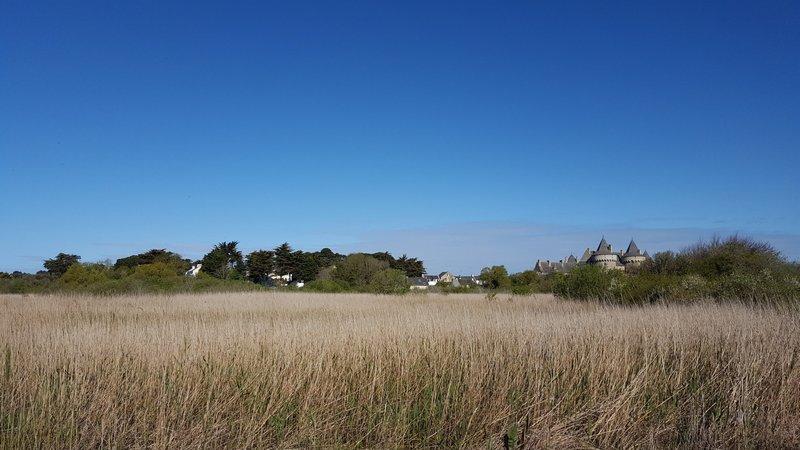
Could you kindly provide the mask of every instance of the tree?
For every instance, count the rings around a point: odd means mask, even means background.
[[[407,275],[403,271],[396,269],[384,269],[374,274],[371,279],[369,286],[369,290],[372,292],[382,294],[402,294],[408,292],[410,286]]]
[[[43,265],[49,274],[59,277],[66,273],[70,266],[78,263],[81,258],[80,256],[71,254],[59,253],[55,258],[49,259],[44,261]]]
[[[273,271],[273,264],[274,254],[272,251],[258,250],[248,254],[246,260],[247,278],[251,281],[258,284],[262,284],[266,282],[269,274]]]
[[[296,268],[294,252],[289,244],[286,242],[274,249],[274,272],[279,275],[293,274]]]
[[[484,286],[490,289],[503,289],[511,286],[511,280],[505,267],[501,265],[502,266],[493,266],[482,269],[479,279],[482,281]]]
[[[327,267],[332,265],[344,259],[345,257],[344,255],[333,252],[330,248],[324,248],[316,253],[318,263],[320,267]]]
[[[293,279],[308,282],[315,280],[321,268],[316,253],[312,253],[300,251],[296,251],[293,255],[293,259],[295,266],[295,270],[293,273]]]
[[[226,279],[237,278],[243,274],[245,270],[244,262],[241,253],[237,248],[238,242],[232,241],[230,242],[222,242],[218,244],[207,254],[203,258],[201,262],[203,264],[202,271],[218,278]]]
[[[354,289],[365,289],[369,284],[373,275],[382,270],[388,268],[388,263],[377,259],[370,255],[360,253],[348,255],[341,263],[340,262],[332,272],[332,280],[341,282]]]
[[[163,249],[152,249],[144,253],[133,255],[123,258],[118,259],[113,266],[114,269],[124,268],[133,269],[140,265],[159,263],[163,263],[174,268],[175,272],[179,274],[183,274],[190,268],[191,264],[190,260],[182,258],[179,254]]]
[[[395,269],[401,270],[409,277],[420,277],[426,272],[422,261],[415,258],[408,258],[406,254],[404,254],[399,258],[398,258],[391,263],[391,267]]]
[[[513,285],[518,286],[538,286],[539,282],[539,274],[532,270],[528,270],[522,272],[511,275],[510,278]]]

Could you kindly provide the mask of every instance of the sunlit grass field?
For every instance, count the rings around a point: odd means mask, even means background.
[[[377,296],[363,294],[239,293],[206,295],[101,297],[71,296],[0,296],[0,349],[2,356],[0,386],[0,444],[3,448],[178,447],[382,447],[393,446],[502,447],[505,434],[510,446],[559,448],[612,447],[800,447],[800,316],[789,311],[730,303],[624,307],[562,301],[549,296],[524,297],[468,295]]]

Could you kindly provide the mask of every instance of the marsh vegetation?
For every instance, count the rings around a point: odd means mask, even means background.
[[[0,442],[6,448],[147,447],[345,446],[350,447],[423,446],[500,446],[505,434],[512,445],[531,447],[660,447],[691,446],[797,447],[800,443],[800,317],[788,310],[735,303],[673,303],[631,307],[559,300],[550,296],[418,295],[396,296],[262,292],[167,296],[0,296],[0,349],[3,353],[0,383]]]

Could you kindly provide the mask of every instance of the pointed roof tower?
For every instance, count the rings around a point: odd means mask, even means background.
[[[629,257],[639,256],[643,256],[641,252],[638,247],[633,240],[632,238],[627,249],[624,255],[624,256]]]
[[[600,242],[596,251],[593,255],[608,255],[612,254],[612,249],[610,244],[608,244],[604,237],[603,237]]]
[[[589,248],[586,248],[581,257],[579,261],[580,263],[584,263],[588,261],[590,258],[592,254],[592,253]]]

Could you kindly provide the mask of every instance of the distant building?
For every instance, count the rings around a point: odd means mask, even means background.
[[[267,275],[269,279],[273,285],[281,286],[285,286],[293,281],[293,275],[291,274],[279,275],[275,273],[271,273]]]
[[[453,287],[472,287],[481,286],[483,283],[478,277],[470,275],[471,276],[458,276],[454,277],[452,284]]]
[[[428,286],[433,286],[437,285],[440,279],[440,277],[436,275],[428,274],[423,274],[422,277],[423,278],[427,280]]]
[[[455,277],[452,273],[448,272],[441,272],[438,277],[440,282],[447,283],[453,283],[455,278]]]
[[[633,240],[631,240],[625,252],[620,251],[614,252],[612,247],[603,237],[596,250],[592,251],[588,248],[583,252],[582,257],[578,260],[572,255],[558,262],[551,262],[548,260],[537,260],[533,271],[542,274],[566,273],[574,267],[581,264],[595,265],[614,270],[625,270],[629,268],[637,266],[651,258],[647,252],[641,252]]]
[[[427,290],[430,285],[428,280],[424,277],[409,277],[408,280],[410,285],[410,289],[415,290]]]
[[[548,260],[537,260],[534,270],[535,272],[543,274],[562,273],[566,273],[578,264],[578,261],[574,255],[571,255],[557,262],[552,262]]]

